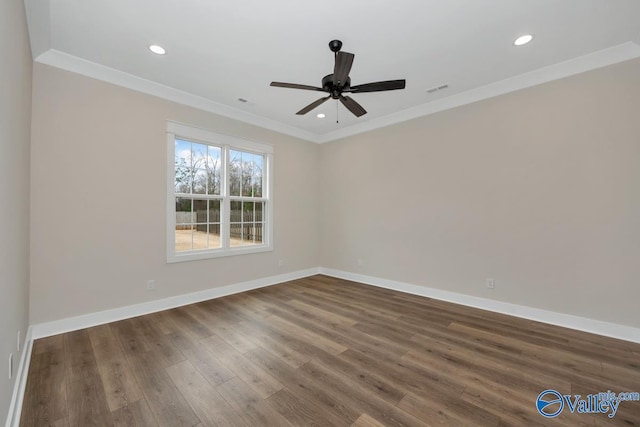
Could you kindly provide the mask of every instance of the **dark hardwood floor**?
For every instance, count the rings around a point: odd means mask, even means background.
[[[34,344],[20,426],[306,426],[416,426],[420,425],[521,426],[595,426],[640,425],[640,402],[621,402],[615,416],[571,413],[566,405],[559,417],[547,420],[536,411],[536,398],[545,389],[581,396],[605,391],[640,392],[640,345],[323,276],[316,276],[275,286],[38,340]]]

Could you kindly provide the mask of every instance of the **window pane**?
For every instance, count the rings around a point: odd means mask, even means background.
[[[175,251],[178,252],[183,251],[187,251],[192,249],[192,224],[187,224],[185,225],[176,225],[175,236]]]
[[[255,155],[254,158],[255,164],[253,178],[252,180],[253,192],[254,197],[262,197],[263,178],[263,174],[264,156],[260,155]]]
[[[265,157],[261,155],[234,150],[230,150],[230,193],[232,196],[259,197],[263,197],[263,172],[265,161]]]
[[[208,223],[208,208],[207,210],[208,200],[202,200],[194,199],[193,202],[193,212],[194,218],[196,223]]]
[[[185,198],[176,198],[176,224],[183,224],[192,223],[193,221],[191,214],[192,200]]]
[[[252,196],[252,186],[253,168],[254,164],[253,159],[254,155],[247,153],[243,153],[242,158],[242,196]]]
[[[176,198],[176,216],[175,239],[175,250],[179,251],[192,250],[192,223],[195,218],[192,213],[192,199],[182,198]]]
[[[229,163],[229,179],[230,195],[235,196],[240,196],[241,186],[242,157],[242,153],[234,150],[230,150]]]
[[[221,222],[221,201],[219,200],[209,200],[209,214],[208,221],[217,223]]]
[[[191,143],[183,140],[176,139],[174,153],[175,151],[175,178],[174,182],[175,192],[180,193],[190,193],[191,183]]]
[[[229,215],[230,221],[230,245],[233,247],[238,246],[242,238],[242,202],[238,201],[230,201],[230,211]]]
[[[231,246],[234,247],[242,246],[257,245],[262,244],[263,227],[263,223],[257,223],[252,222],[248,223],[237,224],[235,228],[242,228],[235,233],[239,236],[237,238],[231,241]]]
[[[192,163],[191,165],[192,169],[205,169],[206,167],[207,149],[207,145],[195,143],[191,143],[192,150]]]
[[[257,222],[263,222],[264,220],[264,202],[257,202],[259,203],[255,203],[255,213],[254,220]]]
[[[208,200],[193,199],[193,216],[194,214],[196,224],[194,224],[192,238],[194,250],[199,249],[206,249],[208,246]]]
[[[207,193],[217,195],[221,194],[221,149],[217,147],[208,146],[208,153],[206,165],[207,179]]]
[[[220,248],[221,246],[220,231],[220,224],[216,224],[210,223],[209,226],[209,233],[208,238],[209,248]]]
[[[199,169],[197,170],[193,170],[193,194],[206,194],[207,176],[207,171],[203,169]]]
[[[208,246],[208,224],[195,224],[193,228],[193,250],[200,249],[206,249]]]
[[[254,240],[254,244],[261,244],[263,243],[263,239],[264,223],[259,223],[257,222],[253,224],[254,232],[254,236],[253,234]]]
[[[253,222],[254,220],[254,203],[252,202],[243,202],[243,222]]]
[[[241,222],[242,220],[242,202],[238,201],[231,201],[230,204],[230,222]]]

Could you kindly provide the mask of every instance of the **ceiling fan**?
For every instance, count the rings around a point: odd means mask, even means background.
[[[358,118],[368,112],[350,96],[343,96],[343,93],[357,93],[374,92],[405,89],[405,79],[374,82],[353,86],[352,87],[349,75],[355,55],[351,53],[341,51],[342,43],[340,40],[332,40],[329,44],[329,48],[334,54],[335,58],[334,73],[326,76],[322,79],[322,87],[317,87],[306,85],[278,82],[272,82],[269,86],[326,92],[330,96],[323,97],[306,106],[296,113],[298,115],[303,115],[324,103],[326,101],[331,98],[338,100],[352,113]]]

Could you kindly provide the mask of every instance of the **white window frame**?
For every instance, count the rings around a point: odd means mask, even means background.
[[[203,129],[175,122],[168,121],[166,134],[167,140],[167,215],[166,222],[167,262],[172,263],[264,252],[273,250],[273,145],[216,133]],[[175,191],[175,138],[214,146],[221,147],[221,157],[225,164],[221,193],[223,218],[221,218],[221,238],[223,243],[221,248],[192,250],[176,252],[175,245],[176,214]],[[265,159],[263,174],[263,193],[261,198],[252,198],[265,203],[264,218],[263,244],[258,245],[231,247],[227,244],[230,223],[228,215],[231,200],[239,200],[252,201],[248,198],[229,196],[229,152],[234,149],[264,155]],[[194,194],[193,198],[197,199],[199,195]]]

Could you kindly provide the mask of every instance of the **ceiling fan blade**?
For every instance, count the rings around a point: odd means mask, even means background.
[[[343,86],[347,82],[354,58],[354,54],[346,52],[339,51],[336,56],[333,77],[333,84],[337,86]]]
[[[358,103],[352,98],[348,96],[344,96],[340,95],[339,99],[345,107],[357,117],[360,117],[368,112]]]
[[[316,91],[324,91],[322,88],[306,85],[278,82],[271,82],[270,86],[297,89],[311,90]]]
[[[400,80],[393,80],[376,82],[353,86],[347,92],[357,93],[372,92],[385,91],[396,90],[405,88],[406,81],[404,79]]]
[[[322,104],[330,98],[330,96],[328,96],[319,99],[310,104],[302,109],[295,114],[299,115],[303,115],[307,113]]]

